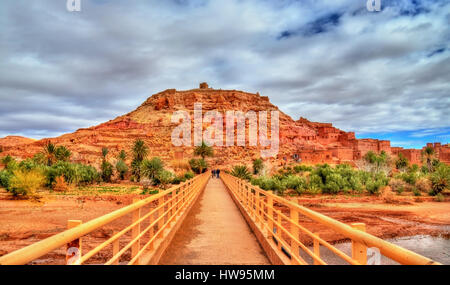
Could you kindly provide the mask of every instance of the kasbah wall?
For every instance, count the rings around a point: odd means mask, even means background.
[[[283,154],[278,155],[280,159],[286,162],[296,160],[310,164],[324,163],[335,164],[348,163],[353,165],[355,161],[362,159],[367,152],[372,151],[376,153],[383,151],[392,156],[398,156],[400,153],[406,157],[411,164],[416,164],[421,165],[423,161],[422,156],[422,152],[425,147],[432,147],[435,151],[435,157],[445,163],[450,164],[450,144],[443,145],[440,143],[429,143],[421,149],[405,149],[401,147],[391,147],[390,141],[386,140],[368,139],[355,139],[355,132],[345,132],[334,127],[329,123],[321,123],[311,122],[304,118],[301,118],[297,121],[315,127],[317,135],[315,136],[304,137],[304,140],[315,141],[321,144],[323,148],[312,147],[310,148],[301,147],[290,157]]]

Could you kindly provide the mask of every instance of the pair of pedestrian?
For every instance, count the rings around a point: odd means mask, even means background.
[[[220,178],[220,169],[215,169],[211,170],[212,179],[213,178]]]

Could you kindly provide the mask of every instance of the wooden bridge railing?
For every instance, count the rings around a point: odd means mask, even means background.
[[[85,223],[75,220],[69,221],[68,230],[6,255],[0,258],[0,265],[14,265],[27,264],[61,247],[67,247],[67,264],[83,264],[96,255],[107,250],[112,251],[112,255],[104,264],[111,265],[119,264],[119,258],[124,263],[132,265],[136,264],[147,263],[149,259],[163,242],[171,231],[176,230],[175,224],[183,222],[181,217],[185,215],[206,185],[210,175],[205,173],[181,184],[142,200],[136,200],[130,205]],[[111,237],[82,255],[82,246],[81,239],[90,233],[127,215],[131,215],[131,223],[120,231],[114,232]],[[121,249],[119,241],[122,237],[126,243]],[[125,240],[126,235],[131,233],[131,237]],[[131,250],[131,255],[128,256],[124,254]],[[149,207],[147,214],[143,212]]]
[[[278,196],[269,191],[265,191],[243,180],[224,173],[221,178],[231,192],[235,200],[250,218],[252,223],[263,233],[263,238],[275,247],[278,255],[283,255],[292,264],[308,264],[300,254],[300,249],[312,258],[313,264],[323,265],[327,263],[320,257],[320,246],[325,247],[337,256],[352,265],[367,265],[367,247],[378,249],[381,254],[401,264],[410,265],[435,265],[439,263],[413,252],[378,238],[365,232],[365,225],[360,223],[349,225],[343,223]],[[352,243],[352,257],[349,256],[322,238],[316,233],[311,232],[299,222],[299,215],[302,215],[350,239]],[[306,235],[314,241],[312,250],[300,241],[300,234]],[[283,213],[282,208],[287,209],[287,213]]]

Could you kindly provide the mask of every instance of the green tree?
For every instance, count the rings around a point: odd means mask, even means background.
[[[56,162],[56,146],[52,143],[49,140],[44,146],[44,151],[43,151],[46,158],[47,164],[49,166]]]
[[[263,160],[261,159],[255,159],[253,162],[253,173],[256,175],[260,174],[264,167],[263,162]]]
[[[409,162],[407,158],[401,153],[399,153],[397,160],[395,162],[396,169],[404,171],[402,170],[404,170],[409,167]]]
[[[208,165],[206,161],[202,158],[200,159],[193,159],[189,160],[189,164],[191,168],[195,173],[200,174],[204,172],[208,167]]]
[[[132,168],[132,173],[135,179],[139,182],[141,178],[141,166],[143,161],[146,157],[148,153],[148,148],[143,140],[137,139],[134,143],[132,150],[133,154],[133,158],[131,166]]]
[[[194,155],[201,156],[203,160],[206,157],[212,157],[213,155],[213,148],[209,146],[208,146],[203,140],[201,145],[196,147],[194,151]]]
[[[1,159],[1,163],[6,167],[12,162],[16,160],[10,155],[8,155],[6,156]]]
[[[374,153],[373,151],[366,152],[368,153],[362,158],[372,166],[372,172],[377,173],[379,173],[382,169],[384,167],[388,165],[389,156],[383,151],[379,154]]]
[[[142,162],[141,171],[142,176],[146,177],[152,180],[156,178],[158,173],[163,170],[163,163],[159,157],[155,157],[150,160],[145,160]]]
[[[106,182],[110,182],[113,174],[113,165],[107,161],[105,160],[103,160],[101,167],[101,172],[102,170],[101,176],[103,181]]]
[[[126,163],[122,160],[118,160],[116,164],[116,168],[117,172],[118,173],[121,180],[124,180],[126,175],[128,171],[128,167]]]
[[[437,166],[435,171],[430,175],[430,179],[432,184],[432,189],[430,193],[432,196],[437,195],[450,186],[450,166],[447,165],[443,163],[442,163]]]
[[[435,152],[433,148],[428,146],[422,152],[422,156],[425,160],[427,165],[428,171],[431,172],[433,171],[433,167],[432,162],[434,158]]]
[[[250,180],[252,176],[251,175],[250,171],[248,170],[247,166],[243,165],[238,165],[234,166],[231,172],[231,176],[232,175],[239,178],[247,180]]]
[[[135,141],[132,149],[134,158],[135,159],[142,162],[146,157],[148,153],[148,148],[143,140],[138,139],[138,140]]]
[[[106,160],[106,156],[107,156],[109,152],[108,148],[104,147],[102,149],[102,154],[103,160]]]
[[[127,156],[126,152],[123,150],[121,150],[118,156],[118,159],[124,161],[126,160]]]
[[[69,149],[68,149],[64,146],[57,146],[55,150],[55,159],[58,161],[67,161],[70,159],[71,153]]]

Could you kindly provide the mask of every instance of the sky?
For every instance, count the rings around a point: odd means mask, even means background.
[[[393,146],[420,148],[427,142],[449,143],[450,129],[450,1],[381,0],[381,12],[369,12],[365,0],[297,0],[163,0],[148,1],[134,0],[81,0],[81,12],[68,12],[65,0],[2,0],[0,4],[0,136],[19,135],[34,138],[52,137],[101,123],[132,111],[154,93],[171,88],[182,90],[196,88],[200,82],[207,81],[212,88],[259,92],[295,120],[304,117],[312,121],[330,122],[342,130],[355,132],[358,138],[390,139]]]

